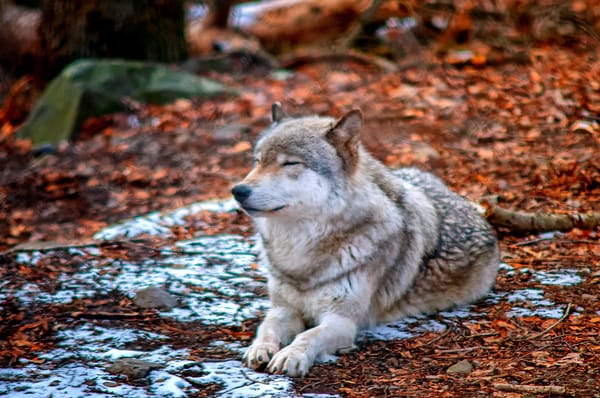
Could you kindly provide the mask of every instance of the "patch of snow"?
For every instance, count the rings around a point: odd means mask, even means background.
[[[253,397],[289,397],[293,390],[291,380],[287,377],[256,372],[244,367],[240,361],[230,360],[232,361],[210,362],[205,362],[201,364],[203,371],[207,373],[205,376],[192,378],[194,384],[204,384],[213,383],[222,384],[223,388],[219,393],[219,397],[225,398],[242,397],[252,398]]]
[[[99,231],[94,235],[94,239],[103,240],[112,240],[121,237],[132,238],[144,234],[152,235],[162,237],[167,237],[171,236],[171,227],[185,224],[185,218],[190,215],[198,213],[202,211],[219,212],[230,212],[239,209],[236,200],[231,199],[222,201],[211,201],[199,202],[168,212],[153,212],[146,215],[133,218],[105,228]]]
[[[517,307],[513,307],[506,315],[510,317],[522,317],[535,316],[543,318],[560,318],[564,314],[564,310],[558,307],[543,307],[531,309],[527,308]]]
[[[576,285],[582,282],[583,278],[579,274],[580,271],[575,269],[559,269],[561,270],[539,271],[534,272],[534,279],[538,281],[543,285],[562,286],[571,286]]]
[[[80,397],[84,396],[98,398],[120,396],[126,397],[147,396],[146,391],[142,388],[113,381],[114,377],[103,370],[98,368],[79,363],[70,363],[49,371],[33,364],[19,369],[0,369],[0,390],[0,394],[10,394],[9,398],[56,397]]]
[[[506,263],[500,263],[499,270],[499,272],[504,271],[507,276],[511,276],[516,274],[516,269],[512,266]]]
[[[396,322],[380,325],[373,328],[368,329],[361,331],[358,337],[363,338],[375,340],[385,340],[404,339],[414,337],[415,334],[411,331],[409,333],[408,325],[405,320]]]
[[[446,329],[446,325],[434,319],[432,319],[426,316],[417,316],[415,317],[408,317],[396,322],[392,322],[376,326],[376,327],[364,330],[360,332],[358,337],[375,340],[393,340],[410,338],[426,332],[442,332]]]
[[[75,329],[59,331],[56,336],[58,348],[38,355],[46,363],[28,363],[23,368],[0,369],[0,394],[10,392],[10,397],[46,397],[50,396],[63,397],[112,397],[116,396],[133,397],[145,397],[151,395],[145,388],[123,384],[118,377],[104,370],[105,366],[119,358],[134,357],[148,361],[172,365],[165,368],[171,370],[181,368],[181,364],[188,360],[188,350],[175,350],[168,346],[149,351],[140,351],[128,350],[123,347],[129,343],[144,339],[165,339],[165,336],[143,331],[107,328],[95,325],[87,324]],[[164,370],[150,372],[152,383],[150,390],[159,396],[183,397],[188,395],[180,389],[192,387],[188,383]],[[67,363],[57,367],[51,363]]]
[[[544,305],[551,305],[551,302],[547,300],[543,300],[544,295],[544,291],[540,289],[520,289],[522,290],[517,290],[509,293],[506,298],[509,303],[512,303],[520,301],[523,302],[534,302],[539,303],[544,301]]]
[[[445,318],[468,318],[479,315],[472,313],[472,305],[464,305],[462,306],[458,306],[450,310],[442,311],[437,314]]]
[[[562,307],[558,306],[552,301],[544,298],[545,292],[541,289],[532,289],[523,289],[508,293],[506,298],[509,303],[523,303],[527,305],[524,307],[516,305],[512,307],[512,308],[506,315],[511,317],[536,316],[546,318],[559,318],[563,315],[564,311]]]
[[[182,378],[163,371],[153,371],[150,375],[151,384],[150,389],[153,393],[160,397],[175,397],[173,398],[187,397],[188,395],[185,390],[191,388],[192,386],[189,382]]]
[[[13,291],[3,291],[3,295],[11,293],[26,306],[35,303],[69,303],[78,298],[91,297],[117,290],[132,298],[138,290],[152,286],[162,286],[171,293],[178,296],[181,306],[160,313],[163,316],[186,322],[197,320],[208,324],[239,325],[243,321],[254,317],[268,309],[269,304],[266,298],[258,296],[257,292],[264,288],[265,272],[253,266],[256,256],[253,241],[235,235],[204,236],[193,240],[178,242],[175,250],[164,249],[162,259],[152,259],[135,262],[116,260],[112,264],[108,273],[104,262],[93,258],[81,264],[76,272],[63,274],[58,277],[60,288],[51,293],[42,291],[39,285],[30,283]]]
[[[273,375],[257,372],[244,367],[240,361],[230,360],[231,361],[208,362],[201,363],[201,368],[205,375],[201,377],[196,377],[190,378],[195,385],[214,383],[224,386],[218,394],[219,398],[253,398],[258,397],[281,398],[298,397],[331,398],[339,397],[338,395],[320,394],[308,394],[298,395],[294,393],[293,386],[291,380],[285,376]]]
[[[109,350],[102,355],[109,360],[114,361],[121,358],[130,358],[139,357],[144,355],[144,351],[127,350],[115,349],[111,349]]]
[[[42,256],[42,252],[36,251],[32,252],[21,252],[17,253],[16,257],[16,261],[17,263],[26,264],[36,265],[39,260]]]

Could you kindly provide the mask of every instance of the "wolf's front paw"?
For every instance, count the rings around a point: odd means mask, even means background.
[[[255,370],[260,368],[267,364],[271,359],[276,352],[279,351],[279,346],[275,344],[269,343],[260,343],[254,342],[248,349],[243,357],[243,361],[246,366],[250,368]]]
[[[294,377],[302,377],[306,375],[313,362],[307,354],[305,346],[287,346],[276,354],[268,364],[267,371],[271,373],[282,374]]]

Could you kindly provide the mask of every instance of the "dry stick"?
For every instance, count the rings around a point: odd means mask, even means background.
[[[495,383],[491,386],[496,389],[501,391],[510,392],[522,393],[543,394],[555,394],[564,395],[568,394],[567,388],[562,386],[548,385],[549,386],[526,385],[517,385],[509,384]]]
[[[243,369],[240,369],[241,372],[244,377],[248,380],[254,383],[264,384],[265,385],[270,384],[267,382],[261,381],[250,377]]]
[[[183,334],[193,335],[197,335],[206,334],[206,330],[198,331],[189,331],[181,329],[163,323],[159,325],[159,327],[175,332]]]
[[[126,313],[97,312],[90,312],[76,311],[69,314],[72,318],[102,319],[125,319],[138,318],[143,316],[154,315],[152,314],[142,313],[138,312]]]
[[[15,246],[4,251],[0,252],[0,255],[4,255],[12,253],[42,252],[64,250],[82,248],[111,246],[131,244],[138,245],[139,242],[146,242],[142,239],[132,239],[128,240],[96,240],[74,243],[46,242],[34,242],[31,247],[23,246],[23,244]]]
[[[543,238],[539,238],[531,240],[520,242],[510,245],[510,247],[519,247],[524,246],[533,245],[540,242],[551,240],[554,238],[552,237],[541,237]]]
[[[436,354],[445,354],[464,353],[479,350],[490,350],[494,349],[492,347],[482,346],[477,346],[475,347],[471,347],[456,349],[451,349],[437,350]]]
[[[423,345],[423,346],[427,346],[431,345],[440,340],[449,334],[452,330],[452,328],[451,327],[447,327],[447,329],[441,334],[435,338],[428,342]]]
[[[465,336],[462,338],[466,339],[482,337],[488,337],[500,335],[500,333],[498,332],[488,332],[484,333],[481,333]]]
[[[535,335],[523,338],[522,340],[530,340],[538,338],[542,336],[547,333],[554,328],[565,319],[567,318],[570,313],[572,305],[572,303],[569,303],[564,313],[560,319],[559,319],[554,323],[543,331],[536,334]]]
[[[128,245],[156,252],[162,253],[186,255],[206,255],[207,257],[214,256],[239,255],[245,255],[256,256],[256,253],[250,252],[225,252],[191,251],[162,248],[157,248],[143,244],[147,240],[141,239],[132,239],[128,240],[101,240],[89,241],[82,243],[74,243],[74,244],[54,242],[45,242],[45,245],[38,245],[34,247],[24,247],[16,246],[2,252],[0,252],[0,256],[12,253],[31,252],[44,252],[80,248],[118,246],[124,247]]]
[[[489,222],[495,226],[500,227],[507,227],[515,232],[526,233],[535,231],[539,232],[560,231],[567,231],[576,228],[591,230],[600,226],[600,213],[586,213],[564,214],[542,213],[540,212],[532,213],[508,210],[497,206],[492,206],[486,211],[486,216]]]

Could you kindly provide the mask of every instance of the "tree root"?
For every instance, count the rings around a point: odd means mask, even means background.
[[[543,213],[539,212],[533,213],[510,210],[495,206],[490,206],[486,212],[486,217],[489,222],[496,227],[505,227],[516,233],[548,232],[553,231],[567,231],[576,228],[588,230],[592,230],[600,226],[600,213],[585,213],[565,214]]]

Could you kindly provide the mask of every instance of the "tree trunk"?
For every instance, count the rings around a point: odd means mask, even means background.
[[[188,55],[185,38],[185,0],[44,0],[42,7],[42,22],[40,28],[40,34],[42,53],[42,69],[39,73],[46,79],[54,77],[69,63],[78,58],[116,58],[173,62],[181,61]]]

